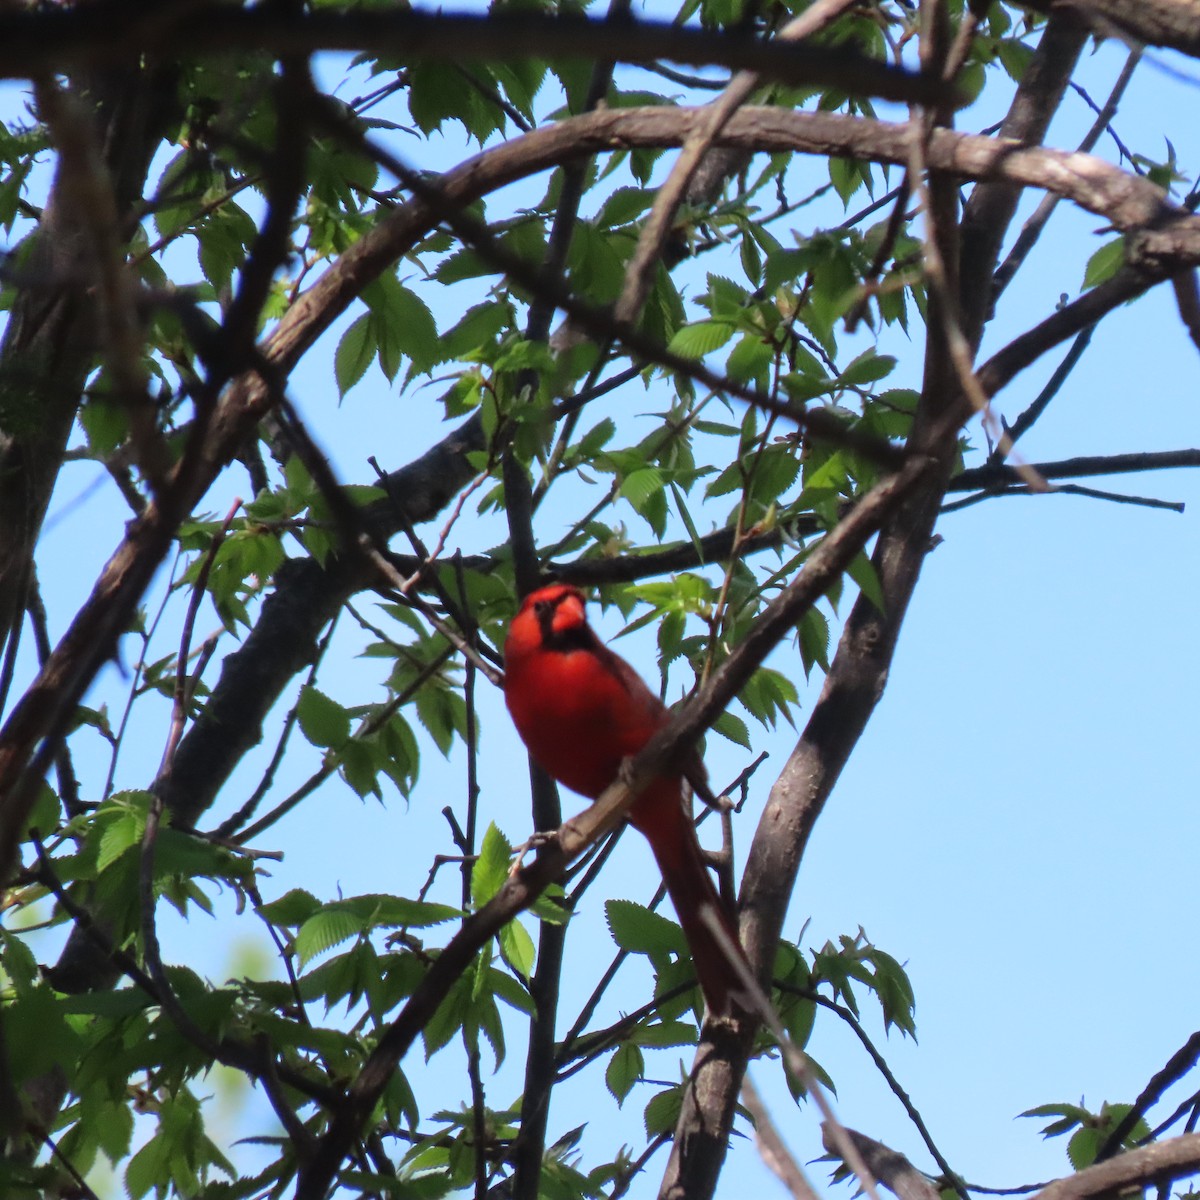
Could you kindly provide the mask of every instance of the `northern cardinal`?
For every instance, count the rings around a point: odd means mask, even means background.
[[[623,761],[638,752],[669,719],[668,710],[626,661],[603,644],[587,622],[584,596],[575,586],[553,585],[529,593],[512,622],[505,645],[505,697],[510,714],[532,758],[556,781],[593,800],[616,780]],[[698,979],[711,1014],[728,1015],[733,1011],[732,996],[740,987],[725,953],[702,913],[713,913],[740,954],[737,935],[709,875],[691,817],[684,804],[681,775],[674,774],[655,777],[632,803],[627,819],[648,839],[690,948]],[[698,757],[694,771],[704,774]]]

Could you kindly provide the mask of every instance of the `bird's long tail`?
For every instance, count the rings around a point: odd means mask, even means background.
[[[712,929],[709,913],[714,914],[735,952],[745,960],[735,928],[717,892],[702,853],[691,818],[683,806],[679,781],[667,778],[653,782],[631,808],[629,820],[649,841],[691,952],[696,974],[711,1014],[727,1017],[734,1012],[733,995],[743,990],[728,953]]]

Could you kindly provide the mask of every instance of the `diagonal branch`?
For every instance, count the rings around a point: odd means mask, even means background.
[[[1175,1138],[1141,1147],[1092,1166],[1074,1175],[1055,1181],[1033,1196],[1031,1200],[1082,1200],[1086,1197],[1112,1192],[1134,1185],[1168,1182],[1200,1171],[1200,1133],[1188,1133]]]

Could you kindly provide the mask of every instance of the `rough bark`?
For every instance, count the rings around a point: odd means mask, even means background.
[[[19,286],[0,346],[0,531],[0,646],[22,619],[33,554],[88,375],[97,361],[96,300],[85,290],[94,264],[87,214],[81,211],[71,168],[61,161],[37,230],[27,241],[17,271]],[[159,141],[171,75],[126,62],[77,81],[76,88],[94,119],[101,161],[109,179],[118,219],[128,237],[133,207],[143,194],[147,169]]]

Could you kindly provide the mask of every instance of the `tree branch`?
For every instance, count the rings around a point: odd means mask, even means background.
[[[1135,1149],[1085,1169],[1072,1176],[1055,1181],[1033,1196],[1031,1200],[1077,1200],[1137,1184],[1167,1182],[1200,1171],[1200,1133],[1191,1133]]]
[[[947,101],[955,94],[940,82],[839,47],[778,44],[744,32],[697,30],[668,21],[608,22],[571,15],[551,16],[530,13],[442,14],[407,9],[342,11],[236,7],[220,4],[178,5],[173,11],[144,13],[141,6],[117,0],[64,9],[0,10],[0,78],[28,78],[44,71],[61,71],[79,63],[94,64],[141,53],[154,60],[259,49],[280,57],[328,51],[363,51],[429,60],[486,61],[564,56],[644,63],[660,60],[754,71],[779,82],[837,88],[853,95],[868,95],[898,101]]]

